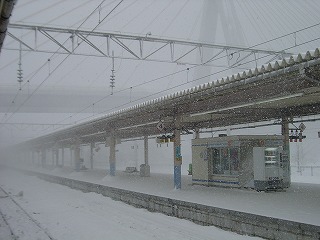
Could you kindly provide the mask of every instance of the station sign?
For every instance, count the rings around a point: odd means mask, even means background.
[[[165,128],[165,126],[163,122],[161,121],[160,120],[156,126],[159,131],[163,131]]]

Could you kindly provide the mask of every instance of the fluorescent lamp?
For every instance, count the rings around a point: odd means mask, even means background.
[[[153,122],[142,124],[135,125],[126,127],[120,128],[117,130],[122,130],[134,128],[139,127],[150,125],[156,124],[160,121],[156,121],[154,122]]]
[[[246,107],[262,104],[267,103],[269,103],[282,100],[288,99],[296,97],[300,97],[303,96],[303,93],[299,93],[291,95],[275,98],[266,100],[255,102],[244,104],[236,106],[219,109],[211,111],[204,112],[192,114],[190,115],[191,117],[203,115],[207,114],[211,114],[220,112],[230,110]]]

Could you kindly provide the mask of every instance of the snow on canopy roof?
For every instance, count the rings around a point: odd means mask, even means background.
[[[109,113],[105,117],[111,117],[134,110],[139,108],[148,106],[175,98],[192,93],[211,88],[222,87],[233,83],[239,81],[274,71],[290,66],[315,59],[320,58],[320,48],[316,48],[315,50],[310,50],[305,53],[301,53],[279,60],[265,64],[259,67],[254,68],[235,74],[207,83],[203,84],[187,89],[177,92],[160,97],[156,99],[145,101],[147,102],[140,103],[128,108]]]

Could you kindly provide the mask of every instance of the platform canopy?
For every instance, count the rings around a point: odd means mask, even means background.
[[[271,120],[280,120],[284,118],[290,118],[320,114],[320,48],[283,59],[212,82],[174,93],[124,109],[73,126],[62,130],[21,143],[21,146],[34,148],[71,145],[76,141],[83,144],[106,141],[111,136],[124,139],[154,135],[160,135],[173,132],[176,118],[181,119],[181,131],[191,132],[195,129],[220,127]],[[164,126],[161,132],[157,126],[161,120]]]
[[[1,51],[6,34],[8,25],[9,24],[9,20],[15,4],[16,2],[16,0],[0,0],[0,53]]]

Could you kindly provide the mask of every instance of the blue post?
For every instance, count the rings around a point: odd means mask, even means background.
[[[110,164],[110,176],[115,176],[116,168],[116,140],[114,136],[111,136],[109,141],[110,147],[109,166]]]
[[[111,176],[115,176],[116,169],[116,165],[114,161],[113,164],[111,161],[110,164],[110,174]]]
[[[177,189],[181,189],[181,165],[177,166],[174,166],[174,188]]]
[[[174,188],[177,189],[181,189],[181,167],[182,163],[181,144],[181,116],[177,116],[175,120],[174,141]]]

